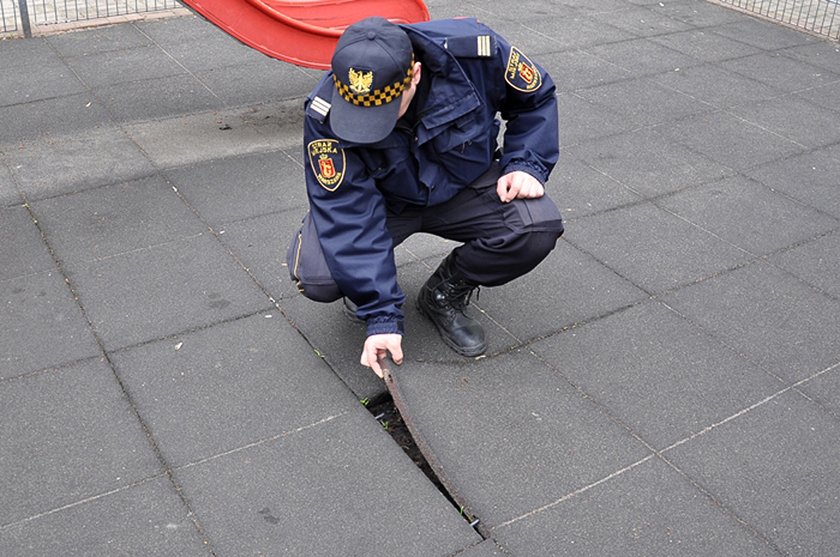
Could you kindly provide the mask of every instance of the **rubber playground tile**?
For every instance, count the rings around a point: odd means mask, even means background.
[[[223,104],[217,96],[193,76],[188,74],[170,76],[144,80],[141,87],[138,83],[126,82],[99,87],[93,90],[104,104],[117,122],[121,123],[170,117],[221,108]]]
[[[562,167],[566,162],[566,150],[577,145],[627,131],[635,127],[632,121],[602,105],[598,105],[584,99],[573,93],[559,93],[557,97],[559,105],[560,146],[561,150],[560,160],[554,171]],[[580,148],[580,152],[586,152],[584,148]]]
[[[87,92],[79,94],[75,94],[9,106],[0,106],[0,121],[4,122],[0,130],[0,149],[5,144],[17,145],[20,141],[48,136],[59,136],[86,133],[90,130],[112,123],[106,107]],[[55,114],[61,114],[61,118],[56,118]]]
[[[682,289],[663,298],[662,301],[692,322],[698,324],[722,342],[738,351],[760,367],[790,381],[797,381],[811,376],[835,364],[840,346],[840,339],[836,333],[840,328],[840,303],[820,293],[786,272],[767,264],[758,262],[737,270]]]
[[[676,120],[691,115],[711,111],[712,106],[699,102],[691,96],[656,84],[655,78],[649,77],[622,81],[580,90],[575,93],[599,106],[605,106],[614,112],[622,115],[622,119],[633,123],[634,127],[646,127]]]
[[[71,273],[70,278],[96,332],[109,351],[152,340],[160,339],[181,332],[255,313],[271,306],[268,299],[222,247],[206,233],[197,236],[88,263]]]
[[[10,150],[6,155],[9,166],[20,188],[30,201],[67,193],[75,192],[152,175],[156,170],[139,148],[121,130],[105,127],[82,134],[43,138],[20,143],[15,150]]]
[[[358,400],[374,400],[385,394],[387,390],[382,381],[369,369],[362,366],[359,362],[366,336],[365,324],[352,322],[344,315],[342,301],[325,304],[312,301],[299,295],[295,297],[279,301],[283,312],[306,339],[319,356],[323,357],[327,364],[347,386]],[[402,347],[405,353],[407,341],[410,337],[407,333]]]
[[[0,525],[7,525],[109,492],[161,473],[162,468],[134,412],[110,369],[98,358],[66,367],[53,369],[0,383],[0,421],[3,433],[0,437],[0,460],[3,472],[0,481],[4,502],[0,510]]]
[[[469,516],[480,519],[479,528],[490,530],[507,521],[531,512],[579,490],[647,457],[650,453],[643,445],[550,367],[526,351],[518,350],[501,355],[461,364],[411,362],[393,370],[388,385],[401,414],[420,448],[448,491]]]
[[[688,437],[784,388],[779,380],[768,375],[727,347],[657,302],[647,302],[530,345],[530,349],[548,362],[557,362],[556,366],[567,379],[605,407],[655,448],[661,449]]]
[[[837,112],[840,108],[840,80],[832,83],[797,93],[796,97],[800,98],[823,108]]]
[[[503,286],[482,289],[478,300],[474,302],[493,320],[521,342],[550,335],[575,324],[601,316],[648,299],[649,295],[591,257],[571,245],[577,232],[573,224],[566,229],[570,241],[559,240],[555,249],[542,263],[529,273]]]
[[[619,12],[627,8],[628,4],[627,0],[604,0],[595,4],[581,0],[565,0],[563,4],[578,13],[589,16],[593,16],[597,17],[603,14]],[[546,14],[551,15],[550,8],[546,8]]]
[[[220,35],[227,36],[217,27],[196,14],[191,14],[185,17],[167,18],[153,20],[139,21],[132,24],[142,33],[150,37],[154,43],[158,44],[165,48],[199,39],[206,39]]]
[[[153,45],[153,40],[143,33],[134,25],[123,25],[119,26],[109,25],[66,33],[51,34],[44,37],[47,43],[64,57],[73,56],[86,56],[105,53],[110,53],[115,59],[123,54],[117,52]]]
[[[0,268],[0,281],[42,271],[55,269],[55,264],[41,236],[40,232],[28,210],[19,205],[0,209],[0,238],[15,239],[0,243],[0,261],[4,262]]]
[[[290,275],[286,258],[288,246],[301,219],[301,211],[291,210],[222,225],[218,232],[221,241],[264,289],[276,300],[286,299],[300,294]]]
[[[300,130],[302,130],[303,114],[299,100],[263,104],[256,106],[225,108],[210,112],[201,111],[155,120],[145,120],[120,126],[158,168],[171,168],[251,153],[291,149],[300,150]],[[278,189],[277,196],[283,191]]]
[[[663,462],[653,458],[599,485],[509,524],[492,529],[492,534],[501,545],[516,555],[597,556],[607,555],[638,556],[661,555],[680,556],[712,555],[738,557],[778,555],[767,544]]]
[[[114,256],[202,233],[207,228],[178,197],[164,180],[156,176],[103,187],[74,194],[55,197],[31,203],[33,214],[37,217],[56,256],[71,271],[82,267],[88,262]]]
[[[840,485],[836,481],[840,448],[836,441],[840,435],[840,423],[814,403],[795,391],[789,391],[688,442],[668,451],[663,455],[690,478],[706,488],[714,498],[764,535],[779,549],[778,553],[802,555],[831,555],[840,543],[840,532],[834,527],[840,519]]]
[[[702,63],[696,59],[655,43],[644,38],[615,43],[586,47],[585,51],[617,66],[629,72],[635,77],[639,77],[673,71],[677,68],[683,69]]]
[[[658,84],[690,95],[698,101],[704,102],[716,108],[721,109],[734,105],[750,103],[774,98],[782,95],[783,91],[731,71],[726,70],[714,64],[706,64],[698,66],[682,69],[678,72],[671,72],[658,75],[652,78]]]
[[[641,202],[643,198],[615,180],[592,168],[586,163],[571,156],[562,157],[562,161],[553,171],[551,183],[548,187],[549,193],[560,209],[562,215],[567,221]],[[567,226],[577,227],[577,221]]]
[[[597,14],[598,21],[618,28],[638,37],[648,37],[692,29],[689,25],[659,13],[652,9],[645,6],[634,6],[626,4],[623,9]]]
[[[452,555],[481,541],[479,536],[395,443],[366,410],[359,405],[356,409],[275,440],[257,445],[195,465],[174,470],[175,477],[192,505],[210,543],[218,555],[256,554],[325,555],[360,555],[375,554],[427,557]]]
[[[804,146],[748,122],[726,111],[692,116],[678,122],[668,124],[657,128],[668,141],[683,145],[691,151],[702,154],[716,163],[735,170],[743,170],[801,153],[805,150]]]
[[[687,31],[666,34],[650,38],[651,41],[705,62],[715,62],[752,55],[761,52],[759,49],[742,42],[714,33],[713,29],[695,29]]]
[[[593,168],[615,180],[639,195],[649,198],[676,191],[690,186],[714,181],[731,174],[731,170],[708,157],[691,150],[650,129],[641,129],[581,145],[572,149],[572,156],[585,162]]]
[[[43,37],[33,37],[26,40],[6,40],[0,41],[0,70],[23,70],[36,67],[42,63],[54,63],[60,61],[60,58]]]
[[[787,271],[807,283],[824,292],[835,299],[840,299],[840,254],[840,232],[836,231],[832,233],[768,258],[769,262]]]
[[[810,64],[806,61],[793,59],[785,54],[792,51],[788,49],[780,52],[768,52],[726,61],[720,63],[721,67],[756,80],[778,89],[791,93],[827,84],[840,79],[840,72],[835,65],[832,69]]]
[[[88,88],[93,89],[125,83],[134,83],[136,88],[139,82],[153,79],[186,74],[186,70],[161,49],[151,45],[145,45],[124,50],[117,56],[110,52],[91,54],[80,56],[69,56],[64,58],[66,63]]]
[[[820,39],[796,29],[776,24],[751,17],[743,17],[737,21],[718,26],[710,30],[712,33],[730,38],[756,47],[763,50],[776,50],[814,43]]]
[[[550,74],[558,91],[567,92],[630,78],[632,74],[591,54],[581,50],[569,50],[540,56],[540,63]],[[561,112],[561,133],[564,129],[563,124],[567,115]]]
[[[477,13],[476,4],[470,0],[465,0],[456,4],[454,4],[448,0],[425,0],[424,3],[429,10],[430,14],[433,19],[440,19],[456,17],[464,17],[471,13]]]
[[[747,171],[747,175],[768,187],[782,192],[792,198],[840,219],[840,190],[837,186],[837,176],[840,176],[840,145],[812,151],[805,154],[766,164]]]
[[[4,208],[21,204],[21,200],[20,195],[12,177],[11,173],[3,162],[4,157],[1,151],[0,154],[0,208]]]
[[[308,205],[306,195],[303,168],[282,152],[270,151],[215,159],[164,171],[165,175],[203,219],[215,227],[227,223],[290,209],[300,209],[301,219]]]
[[[532,16],[523,21],[527,29],[537,31],[536,36],[542,40],[541,46],[537,47],[535,54],[539,52],[555,52],[561,50],[573,48],[586,49],[591,46],[627,41],[633,39],[633,35],[618,28],[603,24],[597,19],[582,14],[565,17],[538,17]],[[502,17],[506,17],[508,12]]]
[[[386,386],[371,370],[362,366],[359,361],[366,336],[365,324],[352,322],[344,313],[344,308],[341,300],[328,304],[318,303],[299,296],[281,302],[282,310],[359,399],[374,399],[386,392]],[[406,296],[404,307],[405,317],[405,333],[402,346],[406,362],[432,362],[457,365],[473,360],[459,355],[453,351],[443,342],[433,324],[417,310],[415,302],[417,294],[434,269],[423,263],[408,264],[398,270],[398,280]],[[489,354],[501,352],[517,344],[517,340],[477,307],[470,307],[466,312],[480,321],[485,328]]]
[[[343,412],[358,404],[345,387],[278,311],[272,311],[111,354],[119,375],[167,462],[174,466],[182,466],[282,434]]]
[[[661,206],[695,225],[716,235],[726,241],[756,255],[764,255],[796,244],[837,228],[838,220],[793,201],[748,178],[738,176],[690,189],[657,201]]]
[[[576,234],[573,243],[634,284],[650,293],[657,293],[692,283],[743,263],[751,258],[750,254],[720,239],[699,226],[695,226],[649,203],[645,203],[578,220],[574,223]]]
[[[456,17],[464,16],[473,17],[480,13],[480,21],[505,38],[510,44],[514,45],[533,61],[550,71],[543,63],[543,59],[551,53],[570,48],[574,43],[570,36],[572,32],[548,36],[543,32],[535,32],[532,22],[536,14],[521,10],[514,13],[510,10],[496,10],[492,13],[487,13],[488,4],[483,4],[476,8],[458,6],[460,13]],[[564,6],[557,4],[550,7],[559,11],[566,11]],[[570,21],[578,15],[569,13],[567,17]],[[575,28],[569,25],[570,30]]]
[[[657,12],[692,26],[700,28],[714,27],[744,19],[745,15],[734,10],[710,3],[688,1],[690,2],[660,2],[652,3],[651,7]]]
[[[840,115],[836,110],[821,107],[800,98],[785,98],[754,102],[744,105],[739,105],[731,108],[730,112],[764,128],[808,147],[815,148],[835,144],[840,141],[840,126],[836,125]]]
[[[39,72],[14,71],[14,78],[8,80],[0,90],[0,106],[12,106],[55,97],[81,93],[85,91],[84,85],[64,61],[58,60],[38,61]]]
[[[825,409],[836,417],[840,417],[840,364],[824,373],[799,386],[798,389]],[[840,357],[837,362],[840,363]]]
[[[0,332],[0,378],[6,378],[99,355],[100,350],[91,333],[87,322],[63,278],[58,272],[49,271],[0,281],[0,321],[3,325]]]
[[[116,554],[167,557],[173,555],[196,557],[209,555],[208,550],[190,517],[190,510],[183,505],[170,481],[162,475],[153,479],[47,515],[13,524],[3,528],[3,535],[0,539],[0,554],[21,557],[41,557],[45,555],[109,555]]]
[[[493,539],[487,539],[464,550],[457,553],[456,557],[508,557],[512,554],[504,548],[500,547]]]
[[[313,75],[298,68],[266,57],[254,51],[259,57],[246,63],[222,67],[215,66],[210,69],[196,72],[196,76],[228,105],[238,105],[296,98],[302,107],[302,100],[317,84],[321,76],[320,74]]]
[[[225,32],[200,18],[193,23],[194,27],[207,26],[206,32],[196,29],[195,36],[187,35],[184,40],[162,43],[161,48],[179,64],[191,72],[196,74],[213,69],[241,66],[259,62],[272,60],[258,51],[247,46]],[[274,63],[280,65],[279,60]]]
[[[823,68],[832,72],[836,75],[838,71],[840,59],[840,45],[833,41],[823,40],[819,39],[808,44],[785,49],[782,53],[787,57],[819,67]]]

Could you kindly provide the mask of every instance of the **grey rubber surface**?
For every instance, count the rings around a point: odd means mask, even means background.
[[[303,185],[302,104],[321,73],[269,60],[195,16],[136,22],[0,43],[0,400],[0,555],[395,555],[483,557],[493,555],[833,555],[838,553],[838,436],[840,432],[840,131],[840,45],[698,0],[572,0],[480,3],[429,0],[432,17],[476,15],[549,70],[558,85],[562,158],[547,188],[566,218],[567,233],[537,270],[503,287],[484,288],[469,309],[488,329],[487,356],[467,360],[451,353],[413,304],[419,288],[454,244],[419,234],[397,248],[396,258],[406,302],[405,362],[385,384],[358,363],[365,330],[345,318],[340,304],[318,305],[301,297],[289,278],[284,256],[292,232],[308,207]],[[443,494],[360,403],[386,398],[390,392],[448,495]]]

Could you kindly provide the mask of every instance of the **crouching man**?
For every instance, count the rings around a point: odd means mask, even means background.
[[[341,296],[368,328],[360,362],[382,377],[378,359],[389,353],[396,364],[402,363],[403,309],[404,295],[397,282],[394,248],[415,232],[426,232],[463,243],[445,258],[420,291],[416,302],[420,311],[435,325],[446,345],[468,358],[483,354],[487,346],[483,326],[464,312],[476,287],[502,285],[532,270],[551,252],[563,230],[562,217],[544,187],[559,155],[557,103],[554,84],[547,73],[518,49],[475,19],[443,20],[398,26],[380,18],[368,18],[348,27],[339,40],[328,72],[307,99],[304,135],[307,162],[305,171],[310,210],[289,251],[290,270],[303,295],[319,301],[332,301]],[[498,145],[500,118],[506,121],[502,145]]]

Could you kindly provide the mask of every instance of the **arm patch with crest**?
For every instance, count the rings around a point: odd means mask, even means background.
[[[517,90],[528,93],[534,92],[538,90],[542,84],[542,77],[539,70],[536,65],[532,62],[517,48],[511,47],[505,71],[504,79],[511,87]]]
[[[338,146],[338,141],[334,139],[318,139],[310,142],[307,147],[308,156],[314,176],[320,185],[329,192],[334,192],[342,183],[345,172],[345,157],[344,150]]]

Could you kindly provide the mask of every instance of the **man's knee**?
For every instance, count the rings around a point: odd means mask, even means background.
[[[342,297],[342,293],[334,282],[329,284],[317,283],[305,283],[302,281],[297,281],[296,284],[299,292],[305,297],[314,301],[326,303],[334,302]]]
[[[557,240],[563,232],[562,226],[559,231],[555,230],[549,231],[544,230],[523,232],[520,237],[521,255],[522,259],[530,266],[535,266],[549,255],[556,245]]]
[[[291,279],[300,293],[306,297],[315,301],[329,303],[337,300],[342,297],[341,291],[333,279],[327,264],[315,228],[308,212],[294,235],[287,251],[287,264]]]

